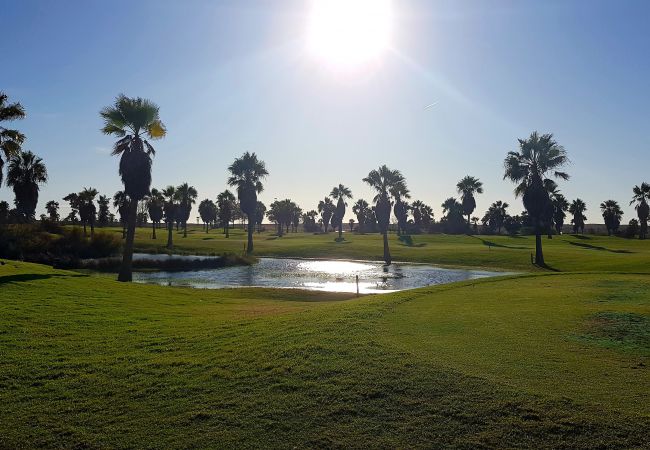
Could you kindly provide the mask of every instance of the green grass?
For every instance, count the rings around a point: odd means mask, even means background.
[[[648,319],[650,315],[650,276],[640,274],[536,272],[532,274],[472,281],[357,299],[338,294],[262,289],[200,290],[116,283],[110,276],[87,276],[32,264],[8,262],[0,268],[0,448],[33,447],[222,447],[304,448],[525,447],[540,448],[649,447],[650,441]],[[452,248],[480,249],[466,237],[427,236],[428,258],[452,258]],[[616,260],[619,272],[629,264],[635,273],[647,270],[636,258],[646,250],[645,243],[612,239],[609,246],[634,251],[612,255],[637,261]],[[551,261],[563,269],[587,260],[585,256],[563,259],[564,255]],[[513,268],[516,258],[507,256],[498,267]],[[571,238],[554,239],[558,254]],[[298,235],[281,241],[288,247],[302,240]],[[185,242],[198,245],[201,239],[193,234]],[[610,252],[590,250],[599,259]],[[605,247],[605,237],[591,241]],[[317,235],[318,245],[331,245]],[[477,257],[476,266],[491,260]],[[448,249],[434,249],[442,241]]]
[[[534,237],[480,236],[428,234],[412,236],[412,246],[401,243],[395,234],[390,234],[391,252],[394,260],[432,263],[449,266],[467,266],[523,271],[535,270],[530,261],[530,256],[534,249]],[[562,271],[609,271],[650,273],[650,240],[644,241],[614,237],[585,235],[581,236],[564,235],[542,240],[546,261],[552,269]],[[335,241],[336,233],[314,235],[309,233],[291,233],[279,238],[267,232],[255,235],[255,253],[260,256],[340,258],[379,260],[383,259],[381,237],[377,234],[362,235],[351,233],[344,233],[345,241],[340,243]],[[182,232],[174,232],[174,253],[219,254],[226,252],[242,253],[247,238],[241,229],[232,230],[230,238],[226,239],[220,231],[214,229],[208,234],[192,226],[186,239],[182,237]],[[162,253],[166,251],[166,230],[159,230],[157,240],[152,240],[150,228],[142,228],[137,230],[135,247],[141,251]],[[121,234],[121,230],[112,228],[107,231]]]

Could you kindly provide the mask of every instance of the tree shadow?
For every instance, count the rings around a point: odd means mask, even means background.
[[[84,277],[87,275],[78,274],[74,275],[60,274],[18,274],[12,275],[0,276],[0,285],[13,282],[25,282],[37,280],[47,279],[55,277]]]
[[[627,250],[611,249],[604,247],[585,243],[575,242],[569,242],[569,244],[583,248],[601,251],[605,251],[613,253],[634,253],[633,251]]]
[[[556,272],[561,272],[560,270],[548,265],[549,264],[544,263],[542,264],[533,264],[537,267],[551,271]]]
[[[528,250],[531,248],[529,247],[517,246],[513,246],[502,244],[497,243],[481,238],[477,236],[471,236],[481,241],[485,246],[492,247],[504,248],[513,249]]]
[[[591,240],[592,238],[588,236],[577,234],[571,234],[572,237],[583,240]]]

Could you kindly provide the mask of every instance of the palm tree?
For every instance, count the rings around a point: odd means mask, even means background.
[[[336,207],[332,201],[329,197],[325,197],[324,199],[319,202],[317,209],[320,214],[323,221],[324,230],[327,234],[330,221],[335,212]]]
[[[411,198],[409,189],[407,188],[405,184],[399,184],[390,189],[390,193],[394,200],[394,204],[393,211],[397,220],[397,234],[400,236],[405,229],[408,219],[408,213],[410,209],[410,205],[402,199],[409,199]]]
[[[648,217],[650,214],[650,207],[648,203],[650,200],[650,184],[644,182],[639,186],[634,186],[633,191],[633,197],[629,205],[636,203],[635,208],[640,222],[639,239],[645,239],[647,235],[648,221]]]
[[[3,180],[3,168],[6,161],[10,161],[13,157],[18,156],[20,152],[21,146],[25,140],[25,136],[19,131],[5,128],[1,125],[2,122],[22,119],[26,116],[24,109],[20,103],[7,103],[8,97],[4,92],[0,91],[0,184]]]
[[[611,236],[611,234],[617,232],[620,225],[623,213],[617,201],[613,200],[606,200],[600,204],[602,215],[609,235]]]
[[[341,184],[333,188],[330,194],[330,196],[333,200],[337,200],[336,208],[333,215],[332,220],[332,225],[338,227],[339,235],[339,240],[343,239],[342,238],[342,224],[346,209],[347,204],[344,199],[352,199],[352,194],[350,189]]]
[[[225,237],[229,239],[229,226],[235,206],[236,200],[234,195],[229,190],[225,190],[217,196],[217,204],[219,212],[219,216],[220,220],[223,225],[224,229]]]
[[[514,195],[523,197],[523,202],[535,231],[536,241],[535,263],[540,266],[544,265],[541,235],[545,225],[545,214],[548,210],[550,198],[544,182],[550,175],[565,180],[569,178],[568,173],[557,170],[569,162],[564,148],[555,141],[552,134],[539,135],[535,130],[527,139],[518,139],[519,151],[509,151],[503,165],[505,169],[504,179],[509,179],[517,184]]]
[[[217,211],[217,207],[213,201],[208,199],[203,199],[200,204],[198,208],[199,214],[201,218],[204,223],[206,233],[208,233],[210,225],[216,219]]]
[[[352,206],[352,212],[357,216],[358,230],[362,234],[365,230],[365,226],[369,210],[369,205],[366,201],[362,199],[358,199],[356,203]]]
[[[177,215],[176,192],[176,187],[169,185],[161,191],[162,196],[164,199],[163,209],[165,221],[167,226],[167,231],[168,235],[166,248],[171,249],[173,248],[173,233],[174,223]]]
[[[257,232],[260,233],[261,231],[263,221],[266,214],[267,209],[263,202],[259,201],[258,200],[255,215],[255,222],[257,226]]]
[[[87,236],[86,225],[89,224],[91,228],[91,237],[94,236],[94,228],[96,216],[96,207],[94,203],[94,200],[98,192],[95,188],[84,188],[83,191],[78,194],[79,204],[79,213],[84,229],[84,236]]]
[[[382,165],[377,170],[373,170],[362,180],[377,192],[373,200],[376,204],[375,209],[375,213],[382,236],[383,236],[384,260],[387,265],[391,264],[391,257],[388,242],[388,230],[392,205],[391,198],[391,192],[407,192],[406,181],[400,171],[389,169],[386,165]]]
[[[445,232],[453,234],[463,232],[470,226],[466,224],[463,215],[463,208],[461,203],[456,198],[450,197],[443,202],[441,206],[445,215],[441,221],[445,228]]]
[[[59,207],[59,203],[53,200],[47,202],[45,206],[48,216],[49,220],[56,223],[60,219],[58,211]]]
[[[122,225],[122,238],[125,239],[126,237],[127,223],[129,211],[129,205],[130,201],[128,197],[124,191],[120,190],[115,193],[113,197],[113,205],[118,211],[120,217],[120,221]]]
[[[98,202],[98,223],[101,228],[108,225],[110,221],[110,208],[109,210],[110,203],[110,198],[104,195],[100,195]]]
[[[510,205],[506,202],[501,201],[497,201],[492,203],[489,208],[482,220],[483,224],[490,230],[495,230],[499,235],[507,215],[507,209]]]
[[[192,205],[195,204],[198,196],[198,191],[187,183],[184,183],[176,188],[176,192],[178,207],[177,211],[183,227],[183,238],[187,237],[187,222],[189,219],[191,213]]]
[[[557,193],[552,196],[551,200],[553,207],[553,220],[555,227],[556,231],[558,235],[562,233],[564,222],[566,216],[566,212],[569,208],[569,204],[565,197],[561,194]]]
[[[15,202],[17,213],[21,215],[25,220],[29,221],[34,219],[36,206],[38,201],[39,188],[39,184],[47,182],[48,177],[46,168],[43,160],[29,151],[22,151],[12,157],[9,161],[7,177],[7,185],[12,187],[15,195]]]
[[[164,210],[165,198],[162,192],[155,188],[154,187],[146,198],[146,203],[149,216],[152,222],[152,239],[156,239],[156,228],[160,223],[163,218],[164,214]]]
[[[248,231],[247,254],[253,254],[253,235],[255,219],[255,212],[257,205],[257,195],[263,191],[263,185],[261,181],[268,175],[264,162],[258,159],[255,153],[246,152],[239,158],[235,159],[228,169],[231,174],[228,180],[229,185],[237,188],[237,196],[239,200],[241,209],[248,218]]]
[[[462,205],[464,214],[467,216],[467,223],[470,224],[471,215],[474,211],[476,207],[475,194],[483,194],[482,182],[477,178],[468,175],[461,179],[456,185],[457,191],[461,196]]]
[[[569,207],[569,211],[573,216],[572,222],[574,226],[574,233],[578,233],[579,231],[583,234],[585,223],[586,218],[583,213],[587,210],[586,204],[580,198],[574,200]]]
[[[128,223],[127,236],[123,252],[123,260],[118,277],[118,281],[132,281],[132,259],[138,202],[150,192],[152,157],[155,153],[153,146],[142,136],[152,139],[159,139],[165,136],[166,132],[165,128],[159,117],[159,107],[150,101],[140,98],[129,98],[121,94],[117,98],[114,104],[101,110],[100,114],[104,122],[102,133],[118,137],[113,149],[113,155],[120,155],[119,171],[124,187],[125,194],[129,197]]]

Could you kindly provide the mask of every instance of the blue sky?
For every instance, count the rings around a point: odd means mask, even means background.
[[[629,0],[459,1],[394,0],[393,44],[372,67],[352,73],[331,71],[308,54],[305,43],[310,5],[308,1],[91,1],[0,0],[2,26],[0,88],[27,107],[28,119],[14,124],[29,137],[25,147],[44,157],[51,179],[42,189],[39,211],[50,198],[63,203],[62,196],[90,185],[111,196],[121,186],[117,173],[117,158],[109,156],[112,139],[101,134],[98,111],[120,93],[150,98],[159,104],[169,137],[156,143],[153,186],[162,187],[187,181],[198,189],[200,199],[213,198],[225,188],[228,164],[246,150],[257,152],[271,171],[261,201],[291,197],[304,209],[312,209],[338,182],[350,186],[355,198],[372,198],[361,179],[381,163],[403,171],[414,197],[432,205],[439,220],[441,201],[454,194],[456,182],[467,173],[482,179],[486,193],[478,197],[476,215],[481,216],[493,200],[506,200],[513,215],[524,208],[512,195],[512,185],[502,179],[504,155],[532,131],[552,132],[569,153],[571,180],[560,185],[568,199],[579,197],[587,202],[589,222],[602,222],[597,204],[612,197],[623,205],[625,224],[635,213],[628,205],[633,185],[649,180],[650,120],[650,2]],[[12,201],[12,192],[3,185],[0,198]]]

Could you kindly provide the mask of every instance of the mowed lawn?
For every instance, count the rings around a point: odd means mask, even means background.
[[[292,290],[252,289],[202,290],[116,283],[111,275],[86,275],[33,264],[8,261],[0,269],[0,448],[64,447],[175,448],[181,447],[342,448],[522,447],[539,448],[650,447],[650,247],[647,242],[617,238],[563,236],[544,241],[548,263],[560,272],[530,268],[529,256],[533,242],[530,238],[414,235],[412,246],[400,245],[395,235],[390,238],[395,259],[518,270],[521,274],[366,297]],[[378,235],[346,235],[347,244],[335,244],[333,235],[294,234],[276,239],[265,233],[255,237],[259,254],[377,259],[382,246]],[[227,240],[219,234],[192,230],[187,238],[174,235],[178,250],[217,254],[244,245],[241,230]],[[139,230],[137,246],[152,249],[145,230]],[[156,241],[164,247],[164,232]]]
[[[450,266],[465,266],[510,270],[527,271],[536,270],[531,264],[531,255],[534,251],[534,236],[477,236],[433,234],[412,235],[410,245],[399,240],[398,236],[393,233],[389,236],[392,258],[397,261],[425,262]],[[543,239],[545,257],[551,269],[562,271],[613,271],[650,273],[650,241],[591,235],[561,235]],[[317,234],[299,232],[277,237],[267,231],[254,236],[255,253],[260,256],[272,256],[379,260],[383,259],[381,235],[377,234],[344,233],[344,242],[336,242],[337,233]],[[212,230],[207,234],[195,225],[189,228],[187,237],[183,238],[182,231],[173,233],[174,253],[219,254],[226,252],[243,253],[247,236],[241,228],[232,230],[227,240],[220,230]],[[151,228],[137,228],[135,248],[140,251],[164,253],[167,240],[166,230],[159,228],[156,240],[151,239]],[[110,228],[102,231],[121,234],[121,229]]]

